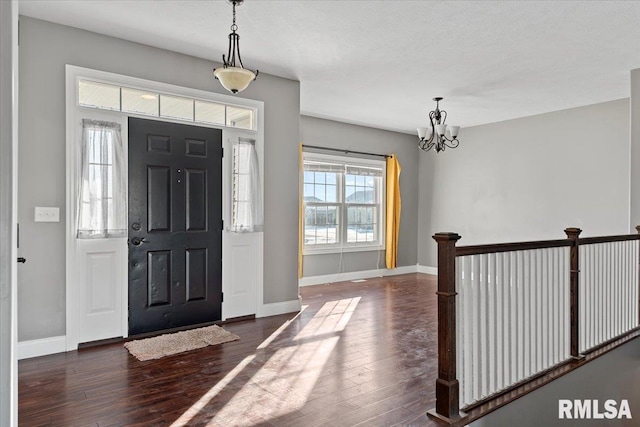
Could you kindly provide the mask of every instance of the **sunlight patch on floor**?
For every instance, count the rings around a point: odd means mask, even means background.
[[[245,358],[230,372],[219,382],[213,387],[185,412],[173,423],[172,422],[171,427],[183,427],[189,425],[190,420],[194,417],[228,385],[235,379],[237,375],[243,371],[254,359],[256,355],[250,355]]]
[[[289,320],[284,323],[265,340],[257,347],[258,350],[263,349],[267,347],[287,328],[291,322],[295,320],[299,316],[300,316],[309,305],[302,305],[300,312],[296,316]]]
[[[297,335],[293,340],[298,340],[321,335],[326,334],[343,331],[347,325],[357,306],[361,297],[342,299],[342,300],[327,302]]]
[[[216,414],[207,425],[214,426],[220,425],[227,426],[240,425],[247,422],[246,413],[259,414],[262,419],[274,419],[302,408],[307,401],[323,371],[324,367],[340,338],[336,333],[344,330],[361,299],[359,297],[329,302],[325,304],[295,337],[289,346],[279,349],[260,366],[259,358],[246,368],[249,372],[255,367],[256,371],[251,378]],[[273,341],[273,334],[269,339]]]

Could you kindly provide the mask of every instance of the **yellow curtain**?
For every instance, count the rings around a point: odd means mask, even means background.
[[[400,223],[401,207],[401,199],[399,179],[401,171],[401,167],[395,154],[387,158],[386,165],[386,224],[385,233],[386,239],[385,243],[386,257],[386,268],[391,269],[397,267],[397,254]]]
[[[304,234],[304,210],[303,177],[303,145],[304,144],[300,143],[299,148],[299,237],[298,260],[298,277],[301,278],[303,277],[303,256]]]

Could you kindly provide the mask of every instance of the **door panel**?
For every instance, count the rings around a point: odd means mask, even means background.
[[[170,231],[171,227],[171,182],[170,167],[147,166],[148,174],[148,192],[147,196],[148,204],[148,232],[161,231]]]
[[[147,305],[152,306],[166,305],[171,303],[170,295],[171,281],[171,251],[147,251],[148,262],[147,269],[147,290],[148,292]]]
[[[207,170],[186,169],[186,198],[187,202],[186,207],[186,227],[187,231],[206,231],[207,221],[207,185]]]
[[[192,301],[206,298],[207,258],[207,249],[190,249],[186,251],[187,259],[187,276],[186,280],[187,290],[187,300]]]
[[[122,336],[122,284],[126,277],[126,248],[125,239],[115,238],[111,239],[77,239],[78,267],[78,277],[80,284],[78,298],[80,312],[78,330],[78,342],[82,343]]]
[[[224,232],[225,262],[225,319],[255,314],[257,306],[256,293],[261,280],[262,264],[261,250],[262,244],[262,233],[242,233]]]
[[[222,130],[155,121],[129,118],[129,334],[137,334],[221,320],[222,283]]]

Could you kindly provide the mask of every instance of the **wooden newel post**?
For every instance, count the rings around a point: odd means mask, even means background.
[[[455,233],[437,233],[433,237],[438,246],[438,377],[436,381],[436,406],[435,411],[429,411],[428,415],[451,424],[467,415],[459,411],[459,383],[456,377],[456,292],[455,274],[456,242],[462,237]]]
[[[564,230],[568,239],[572,240],[572,244],[570,248],[570,354],[572,358],[578,360],[584,357],[579,351],[579,236],[582,230],[578,228],[568,228]]]

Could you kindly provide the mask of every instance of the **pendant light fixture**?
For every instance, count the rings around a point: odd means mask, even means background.
[[[238,28],[236,24],[236,7],[242,4],[244,0],[227,0],[232,4],[233,10],[233,22],[230,28],[232,32],[228,35],[229,43],[227,58],[223,53],[223,67],[215,69],[213,71],[215,78],[219,80],[224,88],[235,94],[242,91],[248,87],[251,81],[255,80],[258,74],[258,69],[254,72],[248,69],[243,66],[240,54],[239,41],[240,37],[236,32]]]
[[[447,148],[456,148],[459,144],[457,137],[459,132],[460,126],[451,126],[447,127],[445,123],[447,116],[447,112],[439,109],[439,103],[443,98],[437,97],[432,99],[436,102],[436,108],[429,113],[430,126],[417,128],[419,138],[418,147],[424,151],[428,151],[434,148],[436,152],[444,151]],[[448,133],[450,138],[446,137]]]

